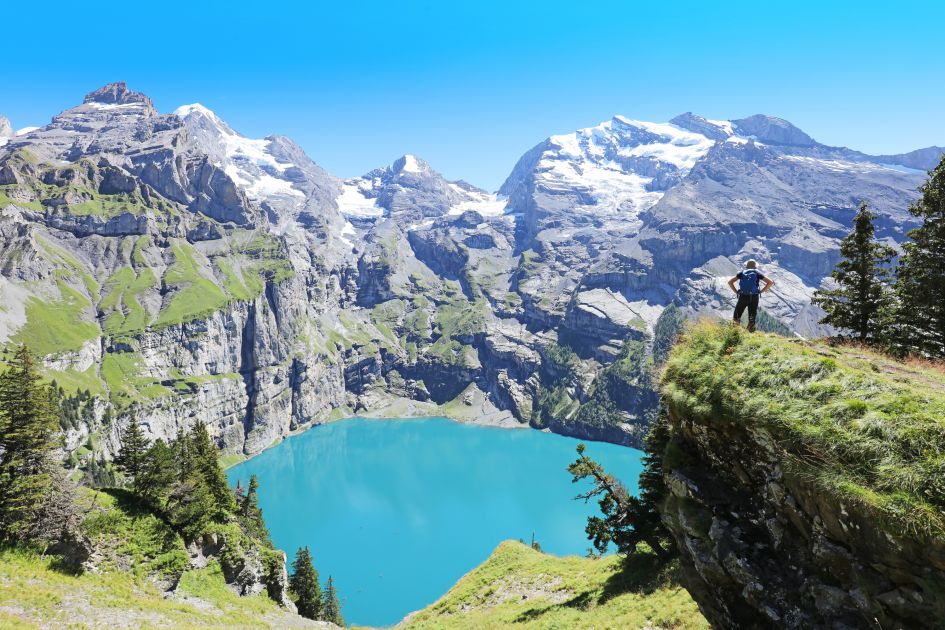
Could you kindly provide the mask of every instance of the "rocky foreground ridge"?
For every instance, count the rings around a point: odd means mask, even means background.
[[[678,544],[683,568],[683,582],[714,628],[939,628],[945,618],[945,495],[940,476],[945,447],[945,372],[925,365],[904,365],[863,350],[746,334],[727,326],[702,325],[691,328],[669,359],[662,382],[672,435],[662,461],[668,493],[661,507],[663,519]]]
[[[426,161],[408,154],[359,178],[342,180],[323,170],[287,137],[244,138],[208,109],[195,103],[161,114],[148,97],[116,82],[95,91],[42,127],[14,132],[10,124],[0,124],[0,343],[28,343],[65,392],[90,392],[68,429],[68,449],[78,464],[114,453],[120,427],[134,416],[153,438],[170,436],[200,418],[228,453],[254,454],[299,427],[354,413],[381,413],[396,401],[412,401],[411,413],[446,412],[502,422],[521,422],[587,438],[638,445],[656,398],[648,375],[649,349],[668,304],[687,314],[724,312],[730,307],[724,281],[749,255],[779,281],[765,309],[791,331],[816,333],[819,314],[808,301],[836,260],[838,241],[863,197],[876,208],[880,235],[897,243],[914,223],[906,208],[942,150],[935,147],[899,156],[874,156],[820,144],[786,121],[765,116],[718,122],[687,113],[661,125],[619,117],[595,127],[548,138],[526,153],[496,194],[440,176]]]

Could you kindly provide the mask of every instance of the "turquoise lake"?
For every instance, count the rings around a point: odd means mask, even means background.
[[[464,574],[485,560],[502,539],[536,539],[547,553],[584,555],[590,545],[584,532],[586,516],[600,512],[596,502],[575,501],[573,496],[589,487],[573,483],[565,467],[575,459],[578,440],[530,429],[504,429],[463,424],[440,418],[393,420],[354,419],[316,426],[226,471],[232,484],[256,474],[260,484],[260,504],[276,546],[286,551],[291,561],[298,547],[308,545],[323,583],[329,574],[335,579],[347,623],[382,626],[396,624],[404,615],[432,603]],[[642,465],[640,451],[607,443],[587,442],[587,454],[603,464],[635,494]]]

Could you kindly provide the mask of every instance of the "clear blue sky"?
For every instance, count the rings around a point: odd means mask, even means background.
[[[492,189],[498,187],[522,153],[549,135],[596,124],[616,114],[662,122],[687,109],[711,118],[736,118],[761,112],[789,119],[820,141],[875,153],[901,152],[945,142],[945,49],[942,45],[945,3],[934,0],[923,2],[596,2],[589,0],[518,2],[514,0],[347,2],[168,2],[13,2],[3,8],[5,58],[0,84],[0,110],[18,127],[43,124],[97,86],[120,79],[151,96],[162,112],[193,101],[210,107],[242,133],[256,138],[276,132],[292,137],[319,163],[340,177],[356,176],[408,152],[421,156],[446,175]]]

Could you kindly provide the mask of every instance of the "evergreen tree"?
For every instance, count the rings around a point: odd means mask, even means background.
[[[340,602],[334,585],[333,578],[329,575],[326,585],[322,607],[322,620],[331,622],[343,628],[346,624],[341,612]]]
[[[240,517],[245,529],[254,537],[267,543],[271,542],[270,535],[264,521],[262,511],[258,504],[258,481],[256,475],[251,475],[248,488],[246,494],[240,498]]]
[[[183,481],[177,481],[170,489],[165,504],[165,516],[172,525],[178,529],[185,540],[191,541],[195,540],[206,531],[216,512],[216,507],[214,498],[201,477],[197,476]]]
[[[584,443],[577,446],[578,459],[567,467],[575,482],[589,478],[594,484],[592,489],[575,497],[586,500],[599,496],[599,504],[603,516],[589,516],[585,531],[599,553],[606,553],[609,543],[614,543],[620,553],[627,555],[632,554],[640,542],[645,542],[661,560],[668,560],[673,554],[672,544],[666,545],[669,537],[661,521],[657,506],[662,490],[662,473],[661,469],[662,449],[650,453],[644,461],[645,467],[640,479],[641,497],[632,497],[618,480],[606,472],[600,464],[586,456]],[[666,419],[661,416],[654,425],[656,427]]]
[[[145,466],[146,455],[149,450],[149,444],[139,424],[135,419],[131,418],[121,437],[121,446],[118,454],[114,461],[115,465],[131,479],[134,493],[140,495],[143,470]]]
[[[183,428],[180,428],[176,437],[170,445],[177,465],[177,471],[178,479],[182,482],[192,478],[196,473],[197,465],[191,438],[190,434],[186,432]]]
[[[213,497],[216,509],[213,517],[219,521],[225,520],[227,516],[237,512],[236,502],[223,470],[219,463],[217,456],[217,450],[212,443],[206,426],[202,421],[198,421],[193,427],[190,438],[190,444],[193,450],[194,464],[197,470],[202,476],[207,488]]]
[[[892,343],[907,352],[916,352],[935,358],[945,358],[945,155],[937,167],[929,173],[929,179],[920,189],[923,197],[909,207],[911,214],[922,219],[922,225],[907,234],[911,241],[904,244],[904,253],[900,258],[895,286],[898,303],[897,321],[899,325]]]
[[[322,612],[322,596],[317,573],[313,566],[310,552],[307,546],[299,548],[295,559],[292,564],[292,574],[289,580],[289,590],[294,595],[297,608],[300,615],[310,619],[320,619]]]
[[[0,377],[0,540],[29,540],[37,538],[42,525],[40,520],[48,502],[57,500],[53,474],[57,465],[52,456],[60,434],[58,412],[50,403],[51,398],[48,386],[43,385],[32,356],[25,346],[21,346],[16,351],[9,366]]]
[[[884,318],[888,317],[892,306],[888,266],[896,251],[876,240],[873,221],[875,216],[868,208],[866,202],[862,202],[853,222],[853,231],[842,240],[840,247],[841,258],[831,275],[838,287],[833,290],[817,290],[812,301],[823,309],[827,315],[820,322],[851,333],[861,342],[875,343],[884,331]]]
[[[175,451],[163,441],[159,439],[152,444],[145,455],[139,483],[139,492],[143,500],[155,510],[160,512],[164,511],[169,497],[175,485],[178,481],[178,463],[175,458]]]

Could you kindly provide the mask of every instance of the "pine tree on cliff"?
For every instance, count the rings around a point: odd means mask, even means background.
[[[0,540],[29,540],[37,538],[47,524],[40,523],[46,504],[55,499],[54,472],[57,465],[53,457],[53,450],[57,445],[59,434],[58,410],[53,408],[47,385],[43,384],[32,356],[24,345],[16,350],[8,368],[0,376]]]
[[[862,202],[853,222],[853,231],[841,241],[840,250],[842,258],[831,274],[838,288],[827,290],[817,290],[812,301],[823,309],[827,315],[819,322],[851,333],[860,342],[875,343],[886,329],[886,321],[893,307],[888,266],[896,251],[880,242],[875,238],[874,213],[869,210],[866,202]]]
[[[911,214],[922,219],[922,225],[908,233],[911,241],[904,244],[904,253],[900,258],[895,286],[899,307],[896,319],[900,327],[894,340],[901,349],[908,352],[914,352],[937,358],[945,358],[945,155],[934,170],[929,173],[929,179],[920,189],[923,197],[908,208]]]
[[[346,625],[345,621],[342,615],[340,603],[334,583],[333,578],[329,575],[324,593],[324,599],[322,607],[322,620],[330,622],[342,627]]]
[[[270,542],[270,535],[264,521],[262,511],[258,504],[258,489],[259,485],[256,475],[251,475],[246,495],[241,498],[240,515],[246,529],[256,538],[266,542]]]
[[[322,595],[320,587],[318,574],[313,565],[310,552],[307,546],[299,548],[295,559],[292,564],[292,574],[289,580],[289,590],[294,595],[297,608],[300,615],[310,619],[320,619],[322,614]]]
[[[655,481],[656,470],[646,479],[651,487],[648,493],[641,474],[641,494],[640,498],[632,496],[618,480],[606,472],[600,464],[585,455],[585,446],[582,442],[577,448],[578,459],[567,467],[572,476],[572,483],[590,479],[594,485],[592,489],[575,497],[586,501],[593,497],[600,497],[598,502],[603,516],[590,516],[585,529],[588,538],[599,553],[605,553],[612,541],[620,554],[629,555],[635,552],[639,543],[646,543],[662,561],[672,558],[672,545],[667,548],[664,543],[668,537],[656,506],[657,489],[662,486]],[[661,459],[657,454],[649,463],[650,467]]]
[[[218,506],[214,495],[207,483],[193,434],[180,430],[170,449],[174,458],[176,478],[168,490],[163,514],[182,534],[186,540],[194,540],[205,530],[210,521],[218,517]]]
[[[215,519],[220,521],[225,520],[226,516],[238,512],[235,498],[229,486],[224,472],[219,464],[217,456],[217,450],[212,443],[206,426],[202,421],[198,421],[192,429],[190,442],[193,449],[196,469],[201,473],[207,486],[214,499],[216,507]]]
[[[121,446],[118,454],[114,461],[115,465],[131,479],[133,492],[137,495],[141,495],[142,485],[142,476],[149,447],[148,442],[136,419],[131,418],[121,437]]]

